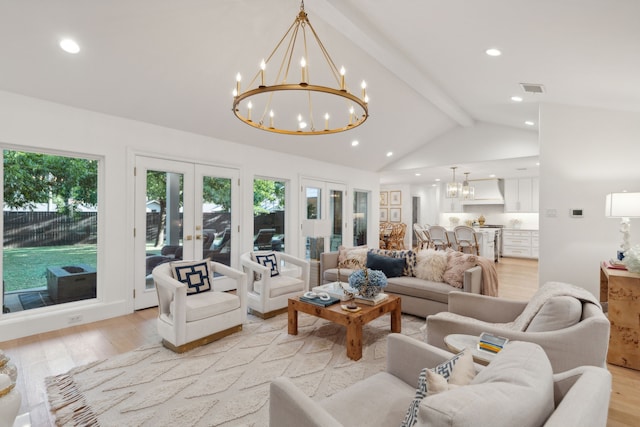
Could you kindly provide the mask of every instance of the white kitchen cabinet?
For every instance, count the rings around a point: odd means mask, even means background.
[[[502,257],[508,257],[538,258],[538,230],[533,230],[504,229],[502,235]]]
[[[515,179],[504,179],[504,195],[505,199],[504,210],[506,212],[538,212],[539,178],[519,178]]]

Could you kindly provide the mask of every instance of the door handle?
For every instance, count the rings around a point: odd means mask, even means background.
[[[203,235],[197,234],[196,235],[196,240],[201,240],[202,236]]]
[[[185,240],[189,241],[193,239],[193,236],[191,235],[187,235],[185,238]]]

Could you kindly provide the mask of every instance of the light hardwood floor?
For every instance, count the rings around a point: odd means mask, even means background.
[[[90,324],[71,327],[65,329],[0,343],[0,347],[18,367],[18,381],[17,388],[23,396],[22,413],[29,411],[33,426],[53,426],[53,420],[47,406],[44,378],[65,372],[73,367],[129,351],[143,345],[158,342],[159,338],[155,330],[155,319],[158,311],[154,308],[138,311],[132,314]],[[613,385],[607,427],[632,426],[640,426],[640,395],[637,391],[640,386],[640,371],[609,365],[609,369],[613,376]],[[538,284],[537,261],[511,258],[504,258],[497,264],[500,286],[500,297],[527,300],[536,291]]]

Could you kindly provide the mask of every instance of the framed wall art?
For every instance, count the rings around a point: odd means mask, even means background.
[[[390,218],[390,222],[401,222],[401,208],[390,208],[389,210]]]
[[[397,190],[399,191],[390,191],[390,204],[393,205],[400,205],[402,204],[401,199],[401,191]]]
[[[379,221],[382,222],[387,222],[388,220],[388,208],[380,208],[380,217]]]
[[[380,206],[387,206],[388,204],[388,192],[386,191],[381,191],[380,194]]]

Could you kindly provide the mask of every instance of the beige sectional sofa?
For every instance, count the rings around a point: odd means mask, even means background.
[[[476,294],[480,294],[482,289],[482,267],[474,266],[463,272],[462,288],[456,288],[447,283],[431,281],[406,275],[388,278],[388,284],[383,292],[400,296],[402,301],[402,312],[422,317],[448,310],[448,298],[450,293],[454,291],[462,291]],[[338,252],[326,252],[321,254],[320,264],[322,284],[338,281]],[[347,282],[349,275],[355,270],[342,268],[340,270],[341,281]]]

